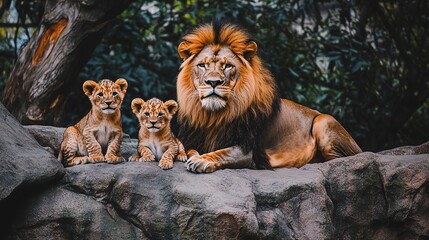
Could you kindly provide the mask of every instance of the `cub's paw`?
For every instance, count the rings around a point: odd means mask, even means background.
[[[89,155],[88,160],[88,162],[93,163],[97,163],[104,162],[105,160],[104,156],[101,154],[96,154],[92,155]]]
[[[187,157],[186,153],[182,152],[179,152],[177,156],[176,155],[176,160],[178,161],[185,162],[187,161]]]
[[[213,172],[218,169],[217,168],[215,163],[204,158],[204,155],[193,155],[193,156],[189,158],[185,164],[186,169],[189,171],[197,173],[208,173]]]
[[[155,157],[153,153],[149,151],[144,151],[146,152],[142,152],[141,156],[138,161],[142,162],[155,161]]]
[[[159,167],[165,170],[173,168],[173,162],[172,160],[168,160],[163,158],[163,160],[162,158],[159,162]]]
[[[124,158],[122,156],[118,156],[114,154],[106,154],[105,158],[107,163],[114,164],[120,163],[124,161]]]
[[[128,159],[128,161],[139,161],[140,156],[138,154],[135,154],[131,155]]]
[[[90,159],[86,156],[77,156],[79,157],[75,157],[67,161],[66,166],[66,167],[73,166],[81,164],[84,164],[88,162],[89,160]]]

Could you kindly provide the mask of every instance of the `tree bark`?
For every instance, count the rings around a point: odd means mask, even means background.
[[[70,88],[83,83],[75,81],[81,69],[89,58],[95,47],[100,41],[109,21],[125,9],[130,4],[132,0],[47,0],[44,13],[39,27],[23,49],[6,83],[3,95],[3,103],[14,116],[23,124],[56,124],[61,120],[62,110]]]

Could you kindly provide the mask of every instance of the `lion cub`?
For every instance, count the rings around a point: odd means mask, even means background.
[[[68,127],[64,133],[64,137],[60,147],[58,159],[66,166],[71,166],[79,164],[104,162],[111,163],[118,163],[124,160],[119,152],[122,141],[122,125],[120,108],[128,86],[127,82],[124,78],[119,78],[114,82],[107,79],[102,80],[98,83],[91,80],[84,82],[83,86],[83,90],[91,102],[92,107],[89,113],[79,121],[76,125]]]
[[[138,118],[140,124],[138,148],[138,154],[135,154],[130,157],[130,161],[159,161],[159,166],[163,169],[171,169],[173,166],[173,160],[176,159],[183,162],[187,160],[187,157],[182,143],[175,137],[170,128],[170,122],[173,116],[176,112],[178,108],[178,104],[173,100],[166,101],[165,103],[155,97],[145,102],[145,101],[139,98],[137,98],[132,101],[131,107],[133,111]]]

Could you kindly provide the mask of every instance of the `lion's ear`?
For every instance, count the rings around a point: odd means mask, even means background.
[[[169,100],[164,103],[164,104],[166,107],[168,111],[171,115],[172,117],[177,111],[178,107],[178,103],[175,101],[173,100]]]
[[[87,96],[91,96],[96,87],[100,86],[95,81],[91,80],[88,80],[84,82],[83,86],[83,90],[84,92]]]
[[[257,46],[256,42],[252,41],[249,41],[246,45],[246,47],[244,51],[243,56],[249,61],[256,55],[257,51]]]
[[[187,42],[184,41],[180,43],[178,47],[178,52],[180,57],[183,61],[190,57],[191,55],[191,51],[190,53],[189,47]]]
[[[123,78],[120,78],[116,80],[115,83],[115,84],[119,85],[120,88],[123,93],[125,93],[128,87],[128,85],[127,81]]]
[[[143,99],[139,98],[135,98],[135,100],[134,98],[131,104],[131,106],[133,113],[137,115],[140,111],[142,108],[144,103],[145,103]]]

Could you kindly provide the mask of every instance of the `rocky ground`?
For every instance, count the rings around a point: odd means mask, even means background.
[[[429,239],[429,142],[423,145],[403,147],[378,153],[368,152],[319,164],[310,164],[300,169],[256,170],[245,169],[235,170],[220,170],[210,174],[194,174],[186,171],[183,163],[176,162],[172,170],[162,170],[154,163],[90,164],[64,168],[59,164],[55,157],[64,129],[45,126],[27,126],[23,129],[0,103],[0,225],[0,239]],[[122,152],[125,158],[134,152],[138,141],[125,137]]]

